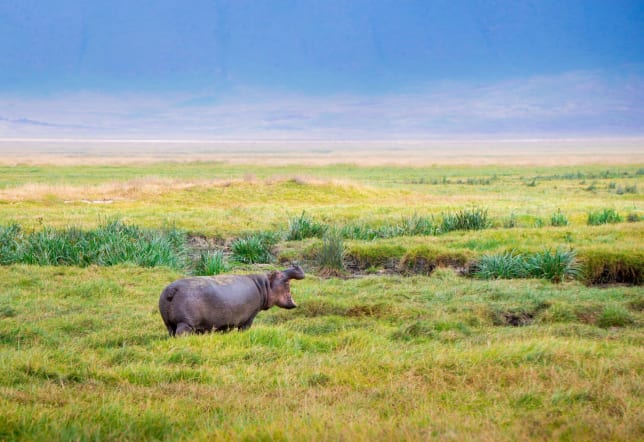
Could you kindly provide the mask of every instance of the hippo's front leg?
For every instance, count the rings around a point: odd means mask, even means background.
[[[240,331],[244,331],[250,328],[253,322],[256,315],[257,314],[254,314],[245,322],[238,326],[238,330]]]

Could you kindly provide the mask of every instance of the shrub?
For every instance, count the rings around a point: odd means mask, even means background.
[[[335,228],[328,230],[324,236],[323,240],[317,255],[317,262],[323,272],[331,274],[344,271],[345,269],[344,263],[345,253],[345,248],[341,231]]]
[[[261,232],[257,233],[248,234],[233,241],[231,245],[232,256],[236,261],[247,264],[268,263],[272,262],[273,258],[272,249],[279,239],[275,234],[268,232]]]
[[[553,251],[547,249],[530,256],[529,256],[526,263],[528,274],[533,277],[546,279],[557,284],[567,278],[578,278],[581,274],[579,266],[576,260],[576,252],[572,250],[567,251],[559,249]]]
[[[627,215],[627,221],[630,222],[639,222],[641,218],[637,213],[632,212]]]
[[[565,226],[569,224],[567,217],[562,213],[560,209],[559,208],[556,212],[551,215],[551,225],[554,226]]]
[[[468,209],[453,213],[444,214],[439,230],[440,232],[444,233],[456,230],[478,230],[485,229],[491,226],[491,222],[488,218],[487,210],[478,208]]]
[[[481,279],[505,279],[522,278],[526,277],[528,273],[525,259],[522,255],[512,251],[502,253],[482,256],[474,266],[474,276]]]
[[[214,251],[202,251],[195,264],[194,275],[203,276],[215,275],[226,272],[230,269],[230,267],[226,260],[224,253],[219,250]]]
[[[328,227],[326,225],[316,222],[308,215],[303,211],[299,216],[289,218],[288,223],[288,228],[286,236],[286,240],[300,240],[312,237],[322,237]]]
[[[587,225],[598,225],[610,223],[617,223],[622,221],[622,217],[613,209],[602,209],[604,210],[589,212],[588,214]]]

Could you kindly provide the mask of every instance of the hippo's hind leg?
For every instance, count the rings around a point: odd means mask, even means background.
[[[186,323],[182,322],[178,324],[177,325],[175,335],[178,336],[185,334],[189,334],[194,332],[194,328],[189,325]]]

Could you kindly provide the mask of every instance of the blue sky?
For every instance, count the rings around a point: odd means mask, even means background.
[[[415,138],[443,136],[540,136],[644,135],[644,1],[607,0],[525,1],[303,0],[155,1],[5,0],[0,3],[0,137],[124,137],[283,138]]]

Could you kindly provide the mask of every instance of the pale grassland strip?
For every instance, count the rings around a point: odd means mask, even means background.
[[[466,140],[456,139],[434,140],[264,140],[257,141],[169,140],[42,140],[0,139],[0,165],[51,165],[148,164],[162,162],[222,161],[232,164],[260,164],[269,166],[294,164],[311,165],[326,165],[348,163],[367,166],[384,165],[425,166],[434,165],[532,165],[543,166],[597,164],[633,164],[644,163],[644,138],[557,139],[482,139]]]
[[[276,176],[264,179],[259,179],[251,175],[248,175],[242,179],[211,179],[189,180],[172,178],[150,177],[137,178],[125,181],[114,181],[93,185],[79,185],[31,183],[0,189],[0,200],[15,202],[28,200],[37,201],[53,197],[62,199],[68,202],[84,202],[99,203],[108,201],[136,199],[140,197],[158,195],[174,191],[181,191],[193,188],[218,187],[227,187],[247,183],[269,185],[279,184],[291,180],[298,184],[305,185],[330,185],[344,187],[350,186],[368,189],[368,186],[338,179],[326,180],[308,176],[302,176],[288,177]]]

